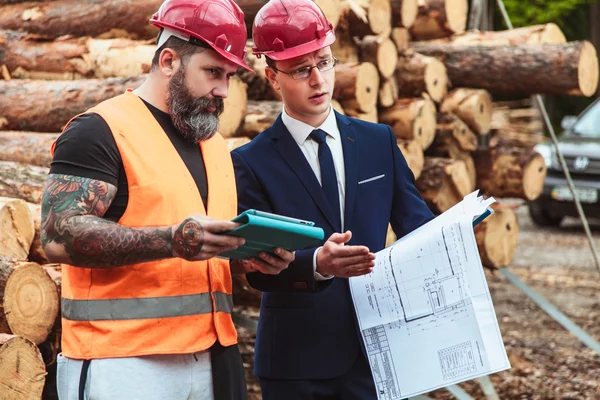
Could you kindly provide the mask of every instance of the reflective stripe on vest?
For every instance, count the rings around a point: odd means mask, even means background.
[[[79,321],[124,320],[160,318],[176,317],[210,313],[214,310],[210,293],[201,293],[192,295],[146,298],[109,299],[97,300],[78,300],[62,298],[61,303],[61,309],[62,317],[68,320]],[[231,295],[220,292],[214,292],[216,311],[231,314],[233,306],[233,300]]]

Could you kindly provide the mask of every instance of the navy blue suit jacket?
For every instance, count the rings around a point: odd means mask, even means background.
[[[315,248],[297,251],[295,261],[279,275],[247,274],[251,286],[263,292],[255,351],[255,374],[260,377],[279,379],[323,379],[341,376],[351,368],[361,350],[361,341],[347,279],[339,278],[319,282],[314,279],[313,258]],[[388,222],[400,238],[434,217],[414,185],[414,177],[399,149],[390,126],[365,122],[335,113],[343,146],[346,181],[344,228],[353,232],[349,245],[365,245],[374,253],[385,247]],[[325,239],[341,229],[333,223],[332,212],[317,179],[307,160],[279,116],[273,125],[250,142],[232,152],[236,176],[240,212],[251,208],[312,221],[325,230]],[[383,178],[367,181],[383,174]]]

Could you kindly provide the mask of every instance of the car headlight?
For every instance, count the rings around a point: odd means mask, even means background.
[[[534,147],[534,151],[538,152],[544,159],[546,165],[549,169],[552,165],[553,161],[552,151],[549,145],[545,144],[539,144]]]

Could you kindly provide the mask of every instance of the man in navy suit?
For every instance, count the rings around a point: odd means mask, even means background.
[[[375,387],[358,326],[347,278],[370,273],[374,265],[374,253],[385,247],[388,222],[400,238],[434,217],[414,185],[414,177],[396,144],[395,136],[389,126],[365,122],[338,114],[331,107],[336,61],[329,46],[335,41],[333,28],[312,0],[271,0],[256,15],[253,29],[254,53],[267,56],[266,74],[274,88],[281,92],[284,105],[282,113],[272,126],[246,145],[232,152],[238,190],[240,212],[251,208],[313,221],[325,230],[327,241],[319,247],[297,251],[295,261],[279,274],[249,273],[247,277],[250,284],[263,292],[255,353],[255,368],[265,400],[326,399],[360,400],[377,399]]]

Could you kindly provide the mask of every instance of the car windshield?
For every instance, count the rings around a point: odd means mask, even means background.
[[[600,101],[596,101],[595,104],[584,113],[573,127],[573,131],[577,136],[600,138]]]

